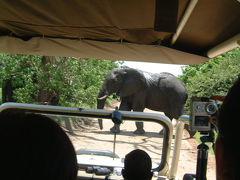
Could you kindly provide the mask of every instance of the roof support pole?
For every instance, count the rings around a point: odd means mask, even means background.
[[[177,28],[176,32],[173,36],[171,42],[171,44],[174,44],[178,38],[184,27],[192,12],[196,5],[198,1],[199,0],[190,0],[190,1],[186,10],[185,11],[185,12]]]
[[[180,154],[181,146],[182,137],[183,133],[184,127],[185,122],[182,121],[180,116],[179,121],[177,121],[177,124],[175,134],[175,139],[173,152],[171,165],[170,170],[168,176],[169,179],[172,179],[176,177],[178,166]]]
[[[214,47],[209,50],[208,49],[207,55],[210,59],[211,58],[215,57],[221,54],[231,50],[239,46],[240,46],[240,33],[231,38],[221,43]]]

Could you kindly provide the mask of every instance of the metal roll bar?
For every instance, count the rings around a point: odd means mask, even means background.
[[[26,104],[22,103],[5,103],[0,106],[0,112],[4,112],[7,111],[11,112],[20,111],[28,112],[46,114],[53,115],[60,115],[77,116],[94,118],[111,119],[114,110],[109,110],[91,109],[72,107],[65,107],[45,105]],[[157,113],[134,112],[126,111],[119,111],[122,115],[122,120],[132,121],[153,122],[157,123],[163,126],[165,130],[164,133],[163,144],[163,148],[161,158],[161,162],[159,166],[152,171],[158,171],[162,175],[166,175],[169,167],[168,168],[170,154],[171,144],[173,132],[173,127],[171,122],[169,118],[164,115]]]

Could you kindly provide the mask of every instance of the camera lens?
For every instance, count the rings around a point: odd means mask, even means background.
[[[211,115],[212,114],[216,113],[217,111],[217,105],[214,103],[207,103],[205,107],[206,112]]]

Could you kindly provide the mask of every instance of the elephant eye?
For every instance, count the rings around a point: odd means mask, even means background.
[[[111,83],[114,84],[118,83],[117,82],[117,79],[112,79]]]
[[[110,79],[109,81],[108,79],[108,84],[107,82],[108,86],[112,86],[112,85],[116,84],[116,80],[114,79]]]
[[[119,74],[118,73],[115,77],[116,81],[117,80],[121,79],[121,75]]]

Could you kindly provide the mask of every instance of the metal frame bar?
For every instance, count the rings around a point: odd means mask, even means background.
[[[96,118],[111,119],[112,113],[115,111],[111,110],[88,109],[83,108],[65,107],[56,106],[42,105],[29,104],[17,103],[5,103],[0,106],[0,112],[9,111],[19,111],[17,110],[28,112],[48,114],[75,116],[87,117]],[[171,144],[173,132],[173,127],[171,122],[169,118],[164,115],[156,113],[135,112],[125,111],[119,111],[122,115],[122,119],[125,120],[131,121],[154,122],[160,124],[164,127],[165,131],[163,141],[163,147],[161,161],[160,165],[156,168],[152,170],[154,171],[158,171],[160,175],[161,174],[167,175],[168,167],[170,154]]]
[[[231,50],[235,48],[240,46],[240,33],[227,40],[223,42],[208,50],[207,55],[210,59],[211,58],[215,57],[221,54]]]
[[[199,0],[190,0],[189,5],[188,3],[187,9],[186,9],[182,18],[180,21],[180,22],[177,28],[176,32],[173,36],[171,40],[171,44],[174,45],[177,40],[183,29],[187,22],[190,17],[190,16],[194,9],[198,1]]]

